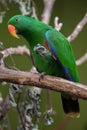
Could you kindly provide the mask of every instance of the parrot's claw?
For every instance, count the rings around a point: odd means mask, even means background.
[[[39,77],[39,81],[41,81],[46,73],[47,72],[42,72]]]
[[[43,56],[44,56],[49,53],[47,49],[43,46],[41,44],[37,44],[34,48],[34,50],[38,55]]]

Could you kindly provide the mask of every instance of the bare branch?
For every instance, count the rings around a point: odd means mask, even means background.
[[[82,30],[83,28],[87,23],[87,12],[81,21],[80,21],[74,30],[71,35],[68,36],[68,39],[70,42],[74,40]]]
[[[87,53],[86,53],[76,61],[77,66],[81,65],[82,64],[87,61]]]
[[[9,95],[9,93],[3,103],[2,109],[0,111],[0,120],[4,119],[2,118],[5,117],[6,114],[8,109],[9,109],[10,105],[9,97],[10,99]]]
[[[50,20],[52,9],[55,2],[55,0],[43,0],[44,4],[44,9],[42,15],[42,20],[43,22],[48,24]]]
[[[59,21],[59,18],[57,17],[55,17],[54,21],[55,29],[59,31],[60,31],[63,25],[63,23],[59,23],[58,19]]]
[[[9,56],[10,55],[17,54],[22,55],[23,54],[30,55],[29,49],[25,46],[19,46],[15,48],[10,47],[12,48],[8,48],[2,51],[1,52],[2,56],[3,54],[3,58],[5,58]]]
[[[15,48],[10,47],[12,48],[8,48],[2,51],[1,52],[2,56],[3,54],[3,59],[9,56],[10,55],[23,55],[24,54],[29,56],[30,54],[30,53],[29,49],[25,46],[19,46]],[[87,61],[87,54],[86,52],[83,56],[76,61],[77,66],[81,65],[82,64]],[[34,66],[32,71],[35,72],[37,71],[35,69]]]
[[[42,88],[54,90],[59,92],[63,92],[71,95],[74,96],[79,97],[77,98],[87,99],[87,86],[79,83],[75,83],[65,80],[64,79],[52,76],[45,76],[43,80],[42,79],[40,83],[39,80],[39,74],[37,73],[25,72],[21,71],[17,71],[9,69],[2,67],[0,67],[0,81],[12,82],[13,83],[25,85],[38,86],[36,87]]]

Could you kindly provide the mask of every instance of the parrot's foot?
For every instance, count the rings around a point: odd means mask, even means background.
[[[39,81],[41,81],[43,78],[45,74],[46,76],[46,72],[42,72],[39,77]]]
[[[41,44],[37,44],[34,48],[34,50],[38,55],[43,56],[44,56],[49,53],[47,49],[43,46]]]

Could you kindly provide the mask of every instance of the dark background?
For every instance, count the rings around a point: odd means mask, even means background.
[[[74,1],[70,0],[56,0],[52,13],[51,22],[50,20],[50,25],[54,26],[54,17],[57,16],[60,18],[60,22],[64,23],[61,31],[66,37],[71,34],[74,29],[78,23],[83,17],[87,11],[87,1],[85,0],[79,0]],[[81,115],[79,119],[75,118],[70,119],[66,119],[63,112],[60,98],[60,94],[56,92],[51,92],[51,96],[52,102],[53,107],[56,112],[56,114],[54,117],[54,124],[51,126],[44,126],[43,121],[39,123],[39,129],[42,130],[45,128],[45,130],[78,130],[87,130],[87,101],[83,100],[80,100]],[[17,40],[10,36],[10,35],[7,30],[7,22],[9,19],[11,17],[16,14],[20,14],[18,7],[13,4],[10,4],[9,6],[9,10],[7,11],[2,24],[0,24],[0,41],[3,42],[5,48],[12,47],[17,47],[15,46],[26,44],[28,47],[28,44],[21,36],[20,40]],[[86,25],[76,39],[71,43],[75,54],[76,59],[80,58],[83,55],[87,52],[87,25]],[[22,56],[14,55],[16,56],[11,56],[7,58],[6,58],[5,62],[8,66],[12,66],[14,65],[21,70],[29,70],[32,66],[31,60],[27,57],[26,56]],[[87,85],[87,62],[85,62],[85,63],[79,66],[78,67],[80,82]],[[8,113],[10,121],[11,121],[11,126],[12,130],[15,130],[16,126],[17,126],[18,122],[17,112],[13,109],[10,109]],[[37,12],[39,19],[41,19],[41,15],[44,7],[43,2],[42,0],[35,0],[35,1]],[[41,111],[45,111],[43,110],[46,109],[46,102],[45,93],[43,90],[42,94]],[[2,96],[5,97],[7,95],[9,87],[9,84],[4,87],[1,84],[1,88]],[[0,10],[2,11],[6,9],[1,5],[0,4]]]

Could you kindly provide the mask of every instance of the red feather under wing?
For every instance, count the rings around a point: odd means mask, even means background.
[[[51,51],[52,57],[56,62],[57,59],[53,54],[50,48],[47,40],[44,42],[44,46],[47,47],[45,48],[49,50],[50,53]]]

